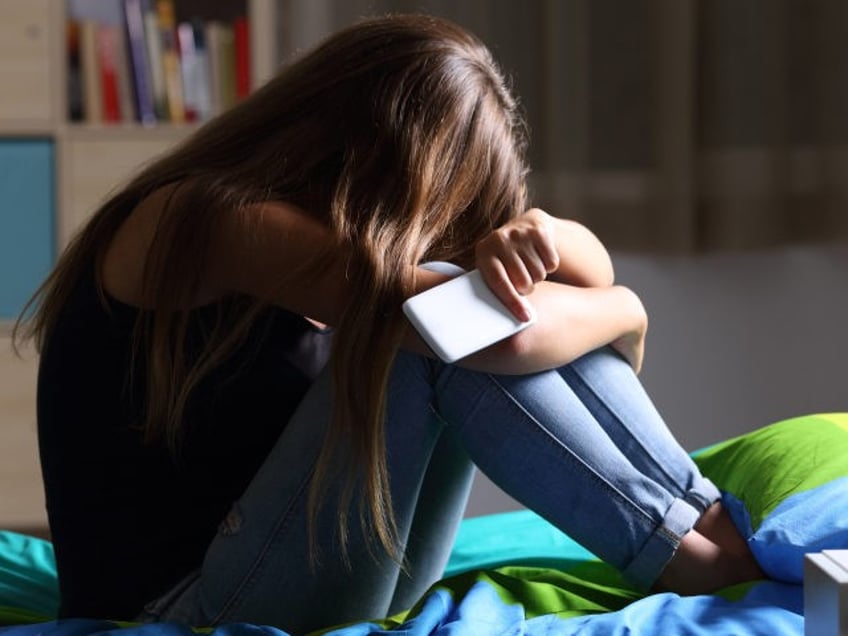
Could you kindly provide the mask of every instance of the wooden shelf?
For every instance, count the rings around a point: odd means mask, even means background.
[[[56,129],[51,123],[35,120],[24,120],[4,121],[0,120],[0,138],[35,137],[51,137],[55,135]]]
[[[65,140],[73,141],[94,139],[111,142],[144,139],[176,139],[181,138],[199,128],[199,124],[182,124],[162,123],[146,126],[130,123],[102,124],[67,123],[53,132]]]

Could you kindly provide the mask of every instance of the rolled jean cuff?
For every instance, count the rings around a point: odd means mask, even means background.
[[[702,513],[690,504],[681,499],[675,499],[669,508],[661,525],[657,527],[628,566],[622,572],[623,576],[629,581],[641,589],[647,590],[651,588],[675,553],[683,536],[691,530],[700,517]]]
[[[700,477],[697,486],[687,491],[683,498],[688,503],[697,509],[702,514],[714,503],[720,499],[721,495],[720,491],[712,481],[705,477]]]

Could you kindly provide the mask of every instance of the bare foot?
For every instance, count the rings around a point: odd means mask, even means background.
[[[717,501],[707,509],[695,526],[695,530],[710,540],[734,554],[742,556],[749,554],[750,550],[746,540],[739,532],[726,509],[721,502]]]
[[[745,544],[746,553],[737,554],[709,539],[696,530],[692,530],[683,537],[677,551],[665,568],[656,585],[655,589],[671,591],[684,595],[707,594],[731,585],[764,578],[764,575]]]

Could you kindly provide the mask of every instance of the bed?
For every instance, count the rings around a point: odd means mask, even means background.
[[[442,635],[487,635],[501,634],[598,636],[664,634],[687,635],[726,634],[779,636],[804,633],[804,554],[848,548],[848,413],[807,415],[782,421],[693,453],[703,472],[719,486],[736,525],[745,533],[757,558],[770,579],[731,587],[712,595],[681,597],[672,593],[642,594],[626,584],[617,573],[530,511],[516,511],[464,520],[445,574],[414,607],[399,615],[328,628],[320,633],[336,636],[363,636],[371,634]],[[181,636],[202,632],[220,636],[285,635],[271,626],[232,624],[211,628],[164,623],[142,625],[80,617],[56,621],[57,594],[52,549],[47,541],[10,532],[0,532],[0,632],[5,636],[86,636],[120,632],[120,636]]]

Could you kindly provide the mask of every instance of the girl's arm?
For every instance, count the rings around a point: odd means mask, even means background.
[[[319,221],[294,206],[282,203],[266,203],[238,214],[226,215],[215,224],[200,287],[191,304],[202,305],[234,291],[267,300],[323,324],[336,325],[354,294],[346,278],[347,251],[334,246],[330,231]],[[580,267],[594,258],[570,261],[571,253],[558,259],[555,277],[572,278],[574,286],[546,281],[537,284],[529,299],[538,308],[539,322],[529,329],[464,360],[460,364],[491,372],[520,373],[559,366],[594,348],[620,338],[639,338],[640,328],[638,299],[621,287],[589,288],[576,286],[589,283],[593,273],[603,272],[603,254],[579,227],[557,224],[557,237],[575,238],[561,243],[574,246],[573,253],[594,254],[599,266]],[[146,256],[168,192],[163,190],[143,201],[116,235],[106,255],[103,271],[105,287],[113,296],[131,304],[143,305],[142,278]],[[419,268],[416,273],[416,293],[447,280],[447,276]],[[409,324],[402,345],[408,350],[433,355]],[[325,254],[320,267],[304,266],[315,254]]]
[[[626,287],[616,286],[585,288],[542,280],[528,297],[538,315],[536,323],[511,337],[458,362],[460,366],[501,374],[524,374],[555,368],[564,365],[597,348],[611,344],[624,355],[637,373],[641,367],[644,350],[644,340],[647,329],[647,316],[639,297]]]
[[[532,303],[539,317],[536,325],[465,360],[467,366],[504,373],[524,373],[557,367],[603,345],[611,344],[623,354],[637,371],[641,368],[647,319],[643,306],[635,294],[624,287],[613,286],[613,270],[609,255],[598,239],[586,228],[574,222],[556,219],[536,208],[506,223],[476,245],[476,264],[494,292],[519,319],[528,319],[525,302]]]
[[[539,209],[531,209],[494,231],[477,244],[475,250],[475,261],[488,285],[516,316],[522,319],[527,317],[523,297],[531,293],[535,283],[546,279],[579,287],[607,287],[613,284],[614,277],[611,259],[605,247],[588,229],[576,222],[553,217]]]
[[[252,231],[245,231],[243,222],[223,222],[214,237],[208,296],[213,297],[236,291],[267,299],[291,311],[329,325],[336,324],[355,293],[346,281],[347,252],[332,246],[330,232],[320,222],[293,206],[281,203],[264,204],[260,210],[250,210]],[[590,281],[609,283],[603,254],[580,227],[566,223],[558,227],[558,236],[577,239],[573,243],[582,247],[574,253],[592,254],[599,264],[584,267],[582,262],[572,261],[570,254],[557,260],[556,278],[572,277],[576,284],[571,285],[550,281],[536,282],[527,298],[538,311],[538,322],[530,328],[459,362],[462,366],[495,373],[522,374],[561,366],[600,346],[624,339],[637,343],[642,343],[646,326],[644,310],[636,295],[620,286],[581,287]],[[447,276],[419,268],[416,273],[416,293],[448,280]],[[405,349],[433,355],[409,324],[402,344]],[[327,254],[321,268],[301,268],[315,253]],[[641,344],[632,347],[631,364],[639,368]]]
[[[351,287],[345,274],[351,251],[334,243],[331,232],[319,221],[294,205],[270,201],[244,212],[242,220],[235,217],[222,219],[214,231],[207,285],[202,294],[207,301],[232,292],[242,293],[269,301],[295,313],[327,325],[336,325],[356,293]],[[418,268],[415,279],[417,293],[450,279],[446,275]],[[426,352],[426,345],[410,337],[410,347]]]
[[[614,281],[613,265],[609,253],[599,239],[586,227],[575,221],[551,217],[556,248],[559,258],[559,264],[556,270],[548,275],[548,279],[581,287],[610,287]]]

